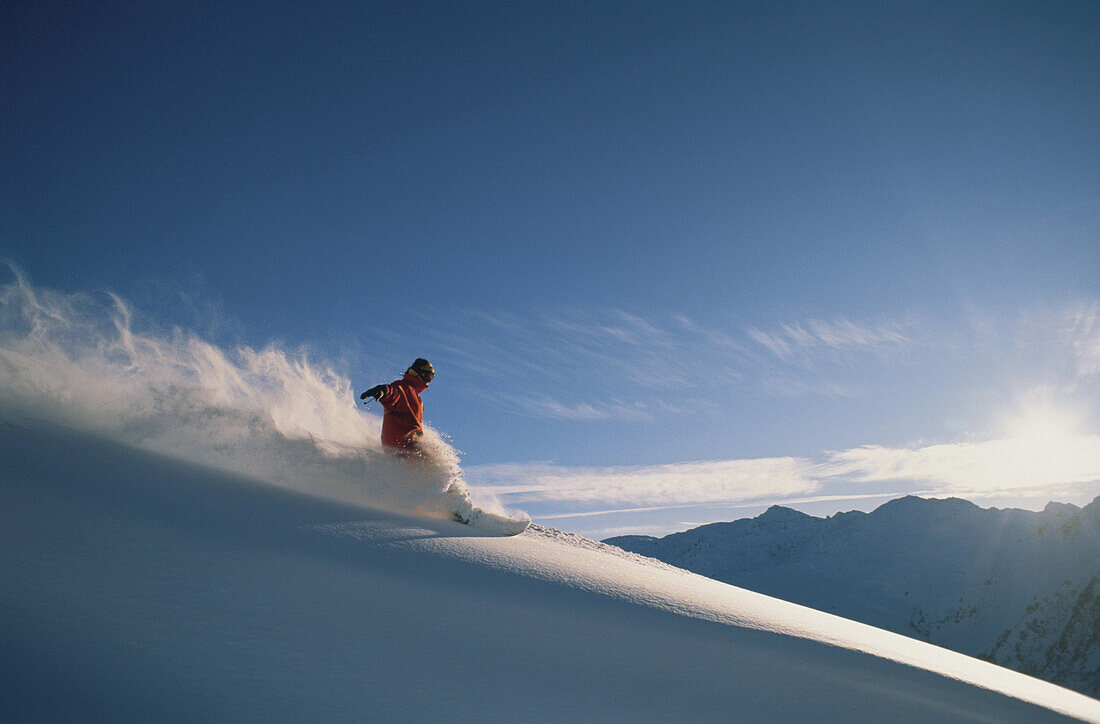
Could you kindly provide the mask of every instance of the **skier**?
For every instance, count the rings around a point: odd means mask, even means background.
[[[366,402],[371,398],[378,400],[385,410],[381,435],[382,444],[387,451],[402,457],[407,457],[420,453],[419,441],[423,434],[423,405],[420,395],[434,378],[434,368],[426,359],[417,358],[405,373],[403,378],[388,385],[377,385],[362,393],[360,397]]]

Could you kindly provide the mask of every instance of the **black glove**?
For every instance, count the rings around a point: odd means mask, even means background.
[[[367,398],[374,398],[375,400],[379,400],[386,393],[388,388],[387,385],[378,385],[371,388],[361,394],[361,400],[367,400]]]

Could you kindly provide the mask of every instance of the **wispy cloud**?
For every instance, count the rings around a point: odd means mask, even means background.
[[[815,491],[819,484],[814,478],[812,461],[800,458],[763,458],[759,459],[692,462],[666,465],[609,467],[567,467],[550,464],[482,466],[466,471],[476,484],[488,487],[499,495],[512,495],[526,501],[553,501],[567,503],[628,503],[633,506],[650,505],[669,505],[763,499],[805,494]]]
[[[772,325],[714,326],[682,314],[644,315],[620,309],[560,309],[538,313],[459,311],[416,320],[417,343],[376,334],[393,346],[422,349],[425,339],[447,360],[449,376],[459,388],[519,415],[582,422],[650,422],[686,414],[718,419],[747,398],[764,397],[841,399],[874,396],[888,404],[892,391],[887,385],[931,384],[977,397],[984,394],[991,406],[1042,383],[1061,391],[1062,397],[1096,400],[1100,373],[1100,300],[1089,300],[1047,307],[974,311],[953,320],[931,321],[920,316],[855,319],[849,317],[793,319]]]
[[[960,344],[986,356],[998,355],[1022,374],[1067,382],[1092,379],[1100,374],[1100,299],[1081,300],[1059,305],[1039,305],[1008,311],[970,309],[969,317],[969,338]]]
[[[1073,351],[1076,373],[1079,378],[1092,382],[1100,375],[1100,302],[1094,301],[1087,303],[1081,303],[1065,312],[1062,329],[1065,341]]]
[[[755,327],[748,328],[747,333],[750,338],[784,362],[798,362],[811,365],[822,351],[842,352],[864,352],[879,353],[896,350],[911,344],[913,340],[904,332],[904,325],[894,322],[872,325],[857,324],[847,319],[842,318],[833,321],[811,320],[801,323],[784,324],[770,331],[765,331]]]
[[[1100,436],[1090,435],[1055,436],[1038,442],[1024,439],[1008,438],[987,441],[931,445],[913,448],[893,448],[866,446],[830,454],[820,470],[827,475],[867,484],[902,480],[927,483],[942,494],[964,491],[997,492],[1016,487],[1082,483],[1100,479]]]
[[[656,415],[713,410],[715,398],[749,395],[850,395],[855,387],[850,378],[854,361],[844,355],[902,349],[909,343],[901,323],[859,324],[846,319],[792,323],[768,333],[757,328],[728,330],[711,328],[682,314],[647,317],[620,309],[572,310],[526,315],[477,311],[455,312],[450,318],[425,318],[417,325],[418,335],[431,339],[470,379],[492,389],[494,402],[522,414],[581,421],[623,420],[652,421]]]
[[[554,503],[587,508],[562,512],[559,516],[609,514],[708,504],[735,504],[749,501],[798,502],[885,496],[895,492],[937,495],[990,495],[1023,488],[1055,490],[1100,480],[1100,435],[1075,435],[1039,441],[1012,438],[897,448],[870,445],[823,454],[819,459],[792,457],[693,462],[663,465],[612,467],[569,467],[546,463],[482,466],[467,471],[473,483],[519,503]]]
[[[652,421],[656,412],[671,409],[665,405],[640,402],[629,403],[611,399],[605,401],[564,403],[558,400],[546,397],[512,395],[501,393],[484,393],[480,395],[496,404],[505,404],[515,411],[533,416],[582,422],[608,420],[621,420],[647,422]]]

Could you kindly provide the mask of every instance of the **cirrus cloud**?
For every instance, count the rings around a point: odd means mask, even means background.
[[[646,505],[669,505],[763,499],[809,494],[821,485],[814,473],[816,465],[806,458],[786,457],[715,461],[706,461],[644,466],[598,467],[571,467],[545,463],[480,466],[466,470],[473,484],[490,488],[498,495],[514,496],[525,501]]]
[[[545,463],[480,466],[467,470],[471,482],[515,503],[569,506],[619,506],[610,512],[622,512],[622,507],[671,507],[705,504],[735,504],[749,501],[796,502],[806,496],[834,496],[839,500],[879,495],[908,494],[990,496],[1017,490],[1029,496],[1068,491],[1100,481],[1100,435],[1075,435],[1050,439],[1037,448],[1034,442],[1013,438],[895,448],[871,445],[825,453],[820,458],[790,457],[688,462],[660,465],[608,467],[574,467]]]

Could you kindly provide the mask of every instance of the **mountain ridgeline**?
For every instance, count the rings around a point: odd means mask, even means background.
[[[900,633],[993,662],[1100,698],[1100,497],[1085,507],[1050,502],[1043,511],[984,509],[962,499],[924,499],[911,496],[888,502],[870,513],[850,512],[819,518],[775,505],[757,518],[707,525],[665,537],[621,536],[604,542],[725,582]]]

